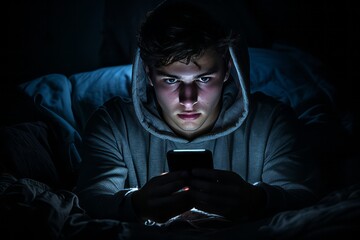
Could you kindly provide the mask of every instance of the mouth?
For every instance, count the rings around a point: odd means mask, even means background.
[[[178,117],[183,120],[194,120],[200,117],[201,113],[180,113],[182,114],[178,114]]]

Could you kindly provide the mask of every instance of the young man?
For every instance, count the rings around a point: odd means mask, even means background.
[[[220,215],[232,221],[265,216],[279,211],[307,206],[317,198],[312,188],[315,178],[311,153],[302,140],[302,127],[289,107],[261,94],[251,95],[249,89],[249,62],[247,48],[238,36],[234,36],[201,10],[190,4],[169,1],[160,5],[148,15],[140,30],[139,39],[139,49],[133,66],[132,101],[128,102],[116,97],[106,103],[94,113],[87,125],[84,137],[83,162],[78,182],[77,191],[81,204],[91,216],[98,218],[111,218],[127,221],[144,221],[149,219],[156,222],[165,222],[169,219],[192,209],[196,209]],[[190,171],[168,172],[166,154],[170,149],[208,149],[213,153],[214,169],[194,169]]]

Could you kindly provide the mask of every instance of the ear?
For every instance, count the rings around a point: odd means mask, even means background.
[[[227,67],[226,73],[225,74],[224,81],[225,83],[228,79],[229,78],[232,66],[232,60],[231,58],[228,62]]]
[[[150,70],[148,66],[146,64],[145,69],[145,71],[147,75],[147,79],[149,83],[149,85],[153,87],[153,85],[150,75]]]

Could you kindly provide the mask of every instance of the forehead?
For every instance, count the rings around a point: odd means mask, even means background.
[[[165,66],[161,66],[157,68],[154,69],[154,73],[157,74],[157,73],[170,72],[174,74],[178,73],[191,72],[197,72],[202,71],[200,72],[216,71],[221,69],[224,65],[224,60],[222,56],[214,50],[209,49],[205,51],[204,52],[204,53],[198,57],[194,58],[188,63],[185,61],[177,61]]]

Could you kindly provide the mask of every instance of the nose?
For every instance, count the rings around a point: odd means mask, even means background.
[[[190,109],[191,108],[197,103],[198,99],[198,91],[196,83],[192,82],[193,83],[182,83],[182,85],[180,88],[179,97],[179,101],[181,105],[185,106],[186,109]]]

